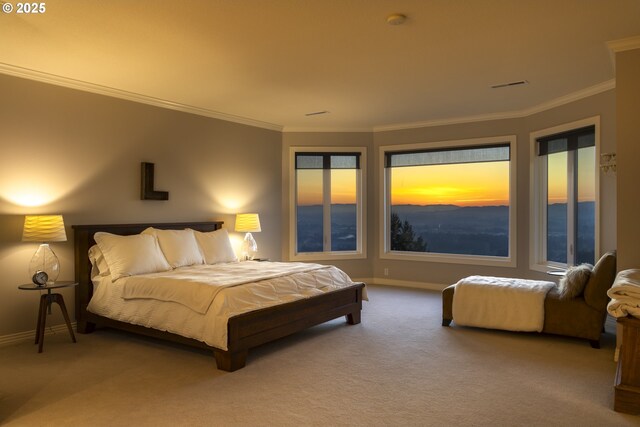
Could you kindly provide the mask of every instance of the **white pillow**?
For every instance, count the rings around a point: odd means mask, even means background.
[[[238,260],[230,242],[228,233],[226,229],[220,229],[212,232],[204,232],[194,231],[196,239],[204,258],[206,264],[213,264],[225,262],[237,262]]]
[[[174,268],[204,263],[203,257],[199,249],[193,230],[189,229],[181,230],[165,230],[149,227],[142,232],[142,234],[149,234],[157,237],[160,248],[169,264]]]
[[[156,237],[148,234],[140,234],[127,236],[123,236],[102,232],[98,232],[93,236],[103,254],[110,271],[113,282],[121,277],[170,270],[171,267],[166,260],[160,248]]]
[[[97,276],[109,276],[110,272],[109,267],[105,259],[103,254],[98,245],[94,245],[89,248],[88,255],[92,266],[91,277],[92,279]]]

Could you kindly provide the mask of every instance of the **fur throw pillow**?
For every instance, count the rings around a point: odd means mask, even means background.
[[[568,268],[563,278],[559,282],[560,299],[570,299],[582,295],[585,287],[589,279],[593,266],[589,264],[581,264],[581,265]]]

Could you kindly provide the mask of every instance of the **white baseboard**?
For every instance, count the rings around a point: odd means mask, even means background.
[[[0,347],[11,345],[26,341],[32,341],[35,339],[35,335],[36,331],[32,330],[8,335],[0,336]],[[68,333],[66,324],[61,324],[50,327],[46,327],[44,335],[46,336],[55,334],[60,333]],[[75,332],[76,326],[76,322],[73,322],[71,325]]]
[[[391,286],[402,287],[417,288],[421,289],[430,290],[441,291],[449,285],[447,284],[439,284],[423,282],[412,281],[408,281],[385,278],[363,278],[353,279],[354,282],[363,282],[367,284],[371,284]]]

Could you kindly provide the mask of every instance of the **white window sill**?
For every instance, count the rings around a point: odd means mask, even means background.
[[[341,253],[337,252],[316,252],[314,253],[306,253],[292,254],[290,258],[292,262],[293,261],[316,261],[339,260],[362,259],[366,258],[366,254],[358,252],[345,252]]]
[[[382,254],[380,258],[386,259],[412,261],[461,264],[506,267],[516,267],[516,262],[510,257],[496,257],[484,256],[462,255],[437,254],[429,253],[419,253],[394,251]]]

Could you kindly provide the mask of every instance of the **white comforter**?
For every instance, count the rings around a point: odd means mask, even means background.
[[[640,269],[628,269],[618,273],[611,288],[606,293],[611,299],[607,307],[608,313],[617,318],[629,315],[640,318]]]
[[[544,300],[548,291],[556,286],[553,282],[485,276],[470,276],[459,281],[456,285],[453,300],[453,319],[458,325],[517,331],[542,331],[544,324]]]
[[[229,318],[239,314],[284,303],[307,298],[334,290],[350,286],[354,284],[346,273],[333,266],[318,266],[310,263],[310,270],[277,274],[272,269],[274,263],[264,262],[244,262],[233,264],[247,270],[264,269],[271,277],[260,281],[255,275],[250,279],[254,282],[233,285],[228,282],[215,292],[213,299],[204,313],[192,309],[181,302],[160,300],[151,297],[123,299],[128,281],[150,276],[157,280],[163,276],[174,282],[179,275],[199,275],[208,270],[214,275],[217,270],[223,272],[229,268],[227,264],[207,265],[181,268],[168,272],[122,278],[112,283],[109,276],[94,278],[94,294],[88,306],[89,311],[102,316],[125,322],[170,332],[201,341],[223,350],[227,350],[227,323]],[[187,299],[198,300],[197,293]],[[192,291],[204,285],[200,284],[193,286]],[[245,282],[239,278],[235,282]],[[187,284],[181,281],[178,286]]]
[[[197,265],[175,269],[168,274],[164,272],[133,276],[127,278],[124,282],[122,296],[125,300],[148,299],[179,303],[201,314],[206,313],[218,292],[225,288],[242,284],[285,276],[295,273],[311,271],[327,267],[319,264],[292,262],[231,262],[233,263],[217,264],[214,269],[209,265]]]

